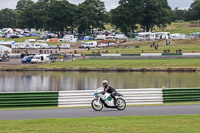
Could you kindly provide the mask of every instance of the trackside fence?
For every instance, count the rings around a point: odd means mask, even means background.
[[[36,92],[4,93],[0,93],[0,108],[21,107],[52,107],[50,106],[57,107],[70,107],[89,106],[91,105],[91,101],[95,98],[93,94],[94,94],[94,90],[79,90],[77,91],[70,91],[48,92]],[[136,105],[155,104],[159,104],[177,102],[200,102],[200,88],[184,89],[171,89],[153,88],[149,88],[147,89],[118,89],[117,91],[123,95],[127,103],[127,105]]]
[[[163,92],[163,97],[164,103],[179,102],[200,102],[200,89],[196,88],[192,89],[164,89]]]
[[[57,107],[58,103],[58,92],[21,92],[19,93],[0,93],[0,108],[18,107],[48,107],[53,106]]]
[[[120,92],[119,93],[123,94],[125,101],[126,99],[127,105],[150,104],[162,104],[163,102],[162,93],[162,89],[120,89],[116,91]],[[91,101],[95,98],[93,94],[94,94],[94,90],[90,91],[71,91],[59,92],[58,105],[58,107],[67,107],[84,106],[89,106],[91,105]]]

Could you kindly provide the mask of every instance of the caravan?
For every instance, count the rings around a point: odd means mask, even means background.
[[[87,42],[82,46],[85,48],[96,48],[97,46],[97,41],[90,41],[92,42]]]
[[[177,33],[175,34],[171,34],[171,39],[174,40],[181,40],[186,39],[186,35],[184,34]]]
[[[156,36],[155,33],[147,32],[142,32],[138,34],[138,38],[136,39],[141,40],[155,40]]]

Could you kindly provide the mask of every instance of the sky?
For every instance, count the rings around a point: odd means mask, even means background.
[[[168,0],[169,4],[172,8],[179,7],[181,9],[185,9],[189,8],[191,4],[194,0]],[[19,0],[0,0],[0,9],[8,8],[13,9],[15,9],[16,5],[18,1]],[[118,4],[118,0],[101,0],[105,2],[106,10],[109,11],[109,10],[114,8],[117,7]],[[83,2],[85,0],[67,0],[71,3],[76,4]],[[32,0],[36,2],[38,0]]]

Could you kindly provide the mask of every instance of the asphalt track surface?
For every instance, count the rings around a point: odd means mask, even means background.
[[[73,118],[92,117],[97,117],[116,116],[149,116],[168,115],[183,115],[200,114],[200,105],[180,105],[176,106],[144,106],[128,107],[123,111],[119,111],[116,109],[107,109],[105,108],[101,111],[95,111],[91,108],[71,108],[51,109],[43,109],[23,110],[0,110],[0,120],[11,120],[30,119],[34,119],[53,118]]]

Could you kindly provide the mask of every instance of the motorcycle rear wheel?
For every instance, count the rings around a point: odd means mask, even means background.
[[[117,108],[119,110],[124,110],[126,107],[126,103],[124,99],[120,98],[117,99],[117,105],[118,103]]]
[[[92,108],[96,111],[101,111],[103,108],[103,104],[100,100],[99,103],[101,105],[97,105],[94,103],[98,102],[98,99],[94,99],[91,103]]]

